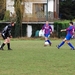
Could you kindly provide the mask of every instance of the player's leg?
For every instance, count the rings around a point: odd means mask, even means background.
[[[72,36],[69,34],[67,34],[65,38],[57,47],[59,49],[63,44],[64,46],[64,43],[68,40],[70,40]]]
[[[52,44],[50,40],[48,39],[47,41],[51,47],[51,43]]]
[[[48,34],[48,38],[47,41],[51,47],[52,42],[51,44],[51,41],[49,39],[50,34],[49,36]]]
[[[66,37],[57,47],[58,49],[62,46],[63,46],[66,40]]]
[[[45,43],[47,41],[51,47],[51,43],[49,39],[48,39],[50,35],[49,34],[45,34]]]
[[[71,48],[73,51],[75,49],[73,45],[67,40],[66,43],[67,41],[67,43]]]
[[[67,39],[66,43],[74,50],[75,49],[73,45],[69,42],[72,36],[69,36]]]
[[[0,50],[5,50],[3,48],[5,44],[3,42],[2,45],[1,44]]]
[[[45,38],[45,42],[47,42],[47,38],[45,34],[44,36]],[[46,46],[46,44],[43,45]]]
[[[0,50],[5,50],[3,48],[7,42],[7,39],[5,39],[0,48]]]
[[[10,39],[11,38],[7,37],[7,44],[8,50],[12,50],[10,47]]]
[[[3,48],[7,42],[7,37],[2,35],[2,37],[4,40],[4,41],[1,46],[0,49],[1,50],[5,50]]]

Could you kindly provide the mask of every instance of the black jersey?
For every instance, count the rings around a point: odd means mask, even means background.
[[[12,28],[11,24],[8,25],[3,28],[5,29],[3,29],[1,34],[4,36],[9,37],[11,36],[11,28]]]

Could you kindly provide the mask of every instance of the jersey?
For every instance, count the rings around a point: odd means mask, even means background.
[[[74,26],[70,26],[65,30],[67,31],[66,40],[70,40],[72,38]]]
[[[43,31],[44,29],[44,34],[50,34],[51,31],[52,33],[52,29],[50,25],[46,25],[46,23],[42,28]]]
[[[1,33],[2,36],[5,40],[6,38],[11,36],[11,29],[12,27],[10,23],[9,25],[5,26]]]
[[[74,26],[70,26],[66,29],[67,33],[67,34],[72,35],[73,35],[73,32]]]

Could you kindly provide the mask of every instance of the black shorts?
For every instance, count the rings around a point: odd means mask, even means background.
[[[3,39],[7,39],[7,37],[11,37],[7,34],[1,33],[1,34],[3,38]]]

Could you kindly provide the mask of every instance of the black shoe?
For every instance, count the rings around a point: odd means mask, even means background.
[[[10,47],[8,50],[12,50]]]
[[[75,48],[73,49],[72,47],[71,50],[75,50]]]
[[[48,46],[44,44],[44,47]]]
[[[55,46],[59,49],[58,45]]]
[[[0,48],[0,50],[5,50],[2,48]]]
[[[73,50],[75,50],[74,48]]]
[[[48,44],[51,46],[52,44],[53,43]]]

